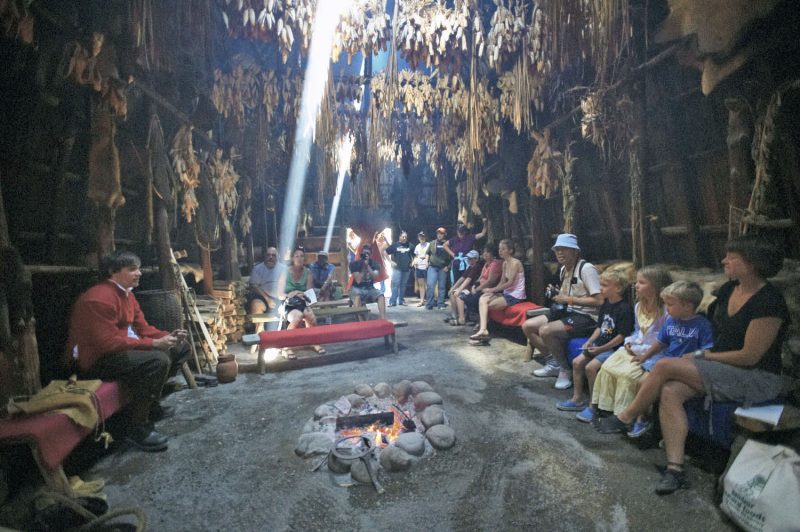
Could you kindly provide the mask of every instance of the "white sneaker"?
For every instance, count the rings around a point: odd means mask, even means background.
[[[546,365],[541,368],[537,369],[533,371],[533,375],[537,377],[554,377],[560,375],[561,369],[558,365],[548,362]]]
[[[560,370],[558,374],[558,378],[555,384],[555,388],[561,390],[565,390],[573,387],[573,383],[572,378],[571,371],[567,370]]]

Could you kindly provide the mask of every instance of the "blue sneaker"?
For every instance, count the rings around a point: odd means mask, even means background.
[[[587,406],[576,415],[576,417],[579,421],[587,423],[591,423],[594,419],[596,414],[594,409],[590,406]]]
[[[627,436],[631,438],[638,438],[646,434],[652,429],[653,425],[652,421],[646,420],[640,421],[636,420],[634,424],[630,431],[627,432]]]
[[[559,410],[564,411],[579,412],[583,410],[587,407],[587,401],[581,401],[575,402],[571,399],[561,401],[556,404],[556,408]]]

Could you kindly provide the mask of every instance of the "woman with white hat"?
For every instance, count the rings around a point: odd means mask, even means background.
[[[558,377],[554,386],[558,389],[567,389],[572,387],[572,375],[566,355],[565,350],[567,340],[590,335],[597,325],[598,308],[604,302],[600,290],[599,272],[592,264],[580,258],[580,250],[576,236],[572,234],[559,234],[552,249],[561,268],[560,272],[561,286],[553,289],[555,293],[551,298],[554,304],[548,315],[537,316],[526,321],[522,327],[531,344],[547,357],[545,366],[532,372],[537,377]]]

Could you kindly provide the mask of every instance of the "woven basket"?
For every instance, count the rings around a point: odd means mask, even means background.
[[[183,320],[181,304],[176,291],[166,290],[147,290],[135,292],[136,298],[148,323],[162,330],[167,331],[183,328]]]

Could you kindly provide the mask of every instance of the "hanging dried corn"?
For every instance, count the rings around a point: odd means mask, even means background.
[[[527,28],[526,18],[527,4],[526,0],[494,0],[496,8],[490,22],[490,28],[487,37],[487,58],[490,66],[500,72],[504,64],[514,59],[522,48],[523,38]]]
[[[401,3],[396,23],[398,27],[398,47],[401,53],[414,69],[423,64],[430,68],[435,67],[446,72],[459,72],[463,58],[468,52],[467,36],[471,30],[470,23],[469,0],[456,0],[452,9],[447,8],[442,0],[406,0]]]
[[[231,221],[237,206],[238,200],[238,194],[236,186],[240,178],[233,166],[233,160],[238,158],[235,151],[235,148],[231,148],[230,158],[224,158],[222,149],[217,148],[210,163],[211,176],[218,203],[217,207],[224,226],[228,231],[232,231]]]
[[[563,174],[563,170],[561,166],[563,158],[560,152],[552,149],[550,131],[546,128],[543,135],[533,130],[532,134],[537,143],[534,149],[531,159],[528,164],[528,187],[532,195],[548,199],[559,187],[560,179]]]
[[[183,204],[181,210],[188,224],[192,222],[192,218],[198,205],[195,190],[199,185],[200,166],[193,148],[192,139],[192,127],[188,125],[182,125],[175,134],[170,151],[173,168],[183,187]]]
[[[232,2],[228,0],[218,0],[226,27],[231,35],[269,42],[277,42],[283,62],[286,63],[297,36],[300,46],[300,52],[305,54],[309,48],[314,14],[316,9],[316,2],[309,0],[236,0]]]
[[[376,54],[381,50],[386,51],[390,33],[390,18],[385,12],[385,2],[381,0],[364,0],[359,2],[351,2],[344,12],[334,37],[332,52],[332,61],[337,62],[341,53],[347,53],[349,65],[353,56],[360,52],[366,54]]]

